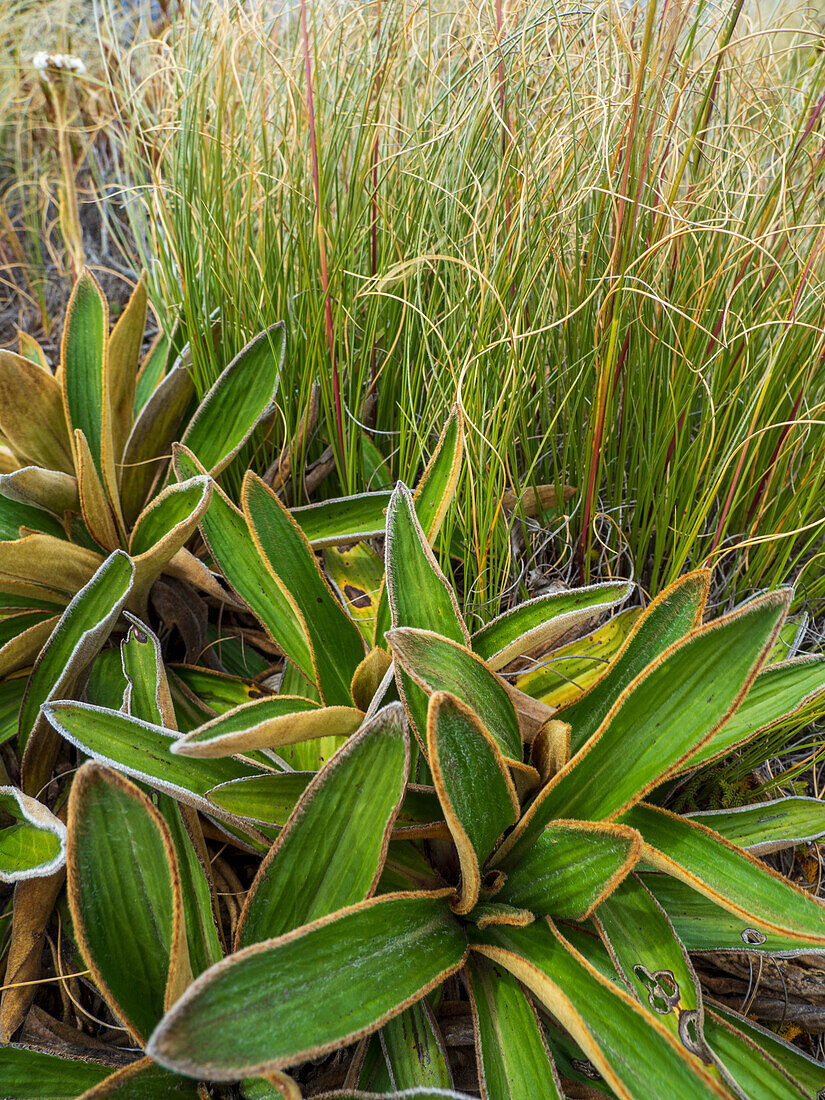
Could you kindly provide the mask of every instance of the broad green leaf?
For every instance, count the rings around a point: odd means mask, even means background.
[[[675,877],[749,924],[756,920],[779,934],[807,938],[812,946],[825,946],[825,905],[758,860],[695,821],[690,821],[661,809],[642,804],[632,808],[621,820],[640,831],[644,842],[642,858],[657,869]]]
[[[481,869],[505,830],[519,818],[519,802],[506,763],[496,742],[473,711],[455,697],[444,692],[434,692],[430,698],[427,726],[427,743],[428,757],[438,798],[458,853],[461,871],[460,896],[453,910],[465,915],[476,905],[481,884]]]
[[[733,1028],[726,1020],[708,1011],[704,1023],[705,1038],[717,1064],[728,1079],[735,1083],[750,1100],[794,1100],[799,1097],[811,1100],[810,1094],[763,1051],[756,1041]]]
[[[363,640],[357,628],[338,602],[320,569],[316,558],[305,538],[275,494],[252,471],[247,471],[243,484],[242,503],[252,537],[276,584],[291,596],[301,610],[313,650],[318,686],[324,701],[329,705],[350,705],[352,700],[350,686],[356,669],[365,656]]]
[[[426,1000],[422,999],[385,1023],[379,1034],[394,1088],[402,1090],[422,1087],[448,1089],[453,1084],[443,1040],[433,1014]]]
[[[468,948],[463,929],[449,909],[450,890],[435,895],[397,894],[370,899],[273,940],[257,944],[225,959],[198,978],[155,1030],[146,1051],[157,1062],[179,1072],[215,1080],[230,1080],[295,1064],[341,1046],[377,1028],[457,970],[464,962]]]
[[[431,826],[436,825],[438,829],[438,835],[444,839],[450,839],[451,835],[443,818],[443,811],[435,788],[428,785],[408,784],[403,804],[396,820],[395,835],[412,839],[421,834],[433,835]]]
[[[586,622],[625,600],[630,595],[633,586],[626,581],[604,583],[562,592],[553,592],[522,603],[501,615],[473,634],[471,643],[473,651],[483,658],[491,669],[498,670],[515,658],[539,646],[549,648],[553,642],[578,625]]]
[[[129,685],[123,670],[120,646],[102,650],[95,660],[89,672],[83,694],[86,701],[98,706],[116,710],[122,709]]]
[[[207,798],[218,807],[236,816],[266,825],[284,826],[316,772],[306,771],[302,772],[269,773],[235,780],[219,785],[208,792]]]
[[[386,524],[386,551],[387,589],[392,615],[392,627],[413,627],[431,631],[460,645],[470,647],[470,637],[461,615],[453,590],[440,568],[431,550],[415,512],[411,492],[399,482],[389,501]]]
[[[729,1096],[684,1049],[659,1020],[645,1012],[628,994],[602,977],[562,940],[549,922],[540,921],[522,929],[495,925],[471,935],[472,948],[508,970],[547,1007],[580,1047],[617,1096],[626,1100],[645,1100],[649,1097],[672,1096],[685,1100],[695,1097]]]
[[[115,462],[120,460],[133,422],[136,382],[146,321],[148,301],[145,271],[140,277],[130,298],[113,329],[109,338],[108,357],[108,375],[109,407],[111,411],[111,435]]]
[[[46,469],[36,466],[25,466],[10,473],[0,475],[0,494],[10,502],[15,502],[50,514],[38,521],[45,526],[39,526],[29,511],[27,519],[21,518],[21,524],[36,530],[41,530],[59,537],[65,537],[63,526],[55,520],[53,516],[62,516],[67,511],[79,511],[78,487],[76,477],[58,470]],[[4,523],[7,529],[15,514],[6,511],[6,502],[1,502],[3,509]],[[9,534],[5,538],[12,538],[18,536]]]
[[[266,697],[266,690],[236,675],[188,665],[172,664],[169,669],[172,676],[178,681],[203,705],[218,715],[224,714],[237,706]]]
[[[631,876],[624,880],[598,908],[595,915],[595,922],[617,968],[644,1009],[656,1015],[690,1054],[706,1063],[708,1058],[703,1039],[703,1009],[701,991],[695,972],[684,948],[677,938],[664,911],[637,877]]]
[[[147,400],[133,426],[124,450],[120,482],[120,495],[123,513],[127,527],[131,527],[147,500],[151,487],[167,464],[172,443],[178,438],[179,425],[194,395],[194,383],[185,363],[178,363],[162,380]],[[195,469],[189,476],[205,473],[204,469]]]
[[[19,353],[24,357],[37,364],[47,373],[52,374],[52,369],[49,359],[41,345],[30,335],[18,329],[18,339]]]
[[[359,543],[345,549],[327,548],[324,553],[324,563],[326,572],[345,609],[353,619],[361,632],[368,646],[372,646],[375,633],[375,621],[384,581],[384,560],[368,544]]]
[[[709,952],[719,951],[791,956],[801,954],[820,954],[823,950],[814,946],[807,936],[779,934],[772,928],[753,918],[747,920],[724,909],[680,880],[658,873],[645,873],[638,876],[666,912],[679,939],[688,951]]]
[[[529,848],[512,860],[506,861],[507,878],[502,888],[495,895],[495,901],[543,915],[573,920],[584,920],[630,872],[639,860],[641,840],[633,829],[613,824],[582,821],[551,822]]]
[[[76,686],[78,679],[103,646],[115,624],[132,587],[134,568],[128,556],[122,551],[115,551],[100,567],[90,581],[72,599],[40,654],[31,674],[20,712],[19,731],[20,748],[23,753],[23,787],[30,793],[37,793],[49,777],[58,743],[53,736],[41,712],[42,705],[50,700],[70,695]]]
[[[785,662],[763,666],[744,699],[735,712],[713,736],[680,770],[687,771],[729,752],[734,748],[750,740],[756,735],[797,714],[815,701],[820,707],[824,701],[821,697],[825,687],[825,662],[822,658],[802,656]]]
[[[146,507],[138,518],[130,538],[129,551],[132,557],[143,556],[169,541],[169,537],[185,529],[186,537],[176,540],[182,546],[208,505],[211,494],[211,479],[205,476],[199,476],[180,483],[170,485]],[[174,551],[169,553],[168,558],[180,547],[176,546]]]
[[[470,638],[459,609],[454,592],[438,565],[415,513],[412,497],[406,486],[399,482],[392,495],[387,513],[386,540],[386,589],[391,611],[392,628],[413,627],[431,631],[469,648]],[[399,688],[416,731],[423,743],[427,725],[427,695],[403,669],[397,669]]]
[[[56,538],[65,538],[65,530],[57,518],[41,508],[3,495],[0,498],[0,540],[6,541],[19,539],[21,528],[42,532]],[[5,475],[0,481],[15,475]]]
[[[159,795],[158,808],[166,823],[176,854],[179,873],[189,959],[193,975],[197,975],[222,957],[223,953],[217,926],[216,900],[213,895],[209,857],[197,815],[191,807],[181,805],[168,795]],[[174,720],[174,712],[162,660],[159,640],[145,625],[131,616],[127,616],[132,624],[127,638],[121,645],[122,666],[127,679],[126,710],[131,716],[160,725]]]
[[[786,610],[789,593],[785,590],[755,599],[741,609],[698,630],[668,650],[626,687],[591,738],[562,771],[542,790],[506,843],[506,850],[527,845],[550,820],[562,818],[612,819],[644,796],[653,786],[678,770],[681,764],[719,729],[740,702],[765,655]]]
[[[188,969],[177,863],[168,830],[159,812],[139,789],[115,772],[88,761],[75,776],[69,802],[67,888],[75,935],[84,958],[110,1005],[134,1035],[144,1040],[185,985]]]
[[[689,819],[709,828],[737,846],[748,850],[754,855],[763,855],[817,839],[825,833],[825,803],[820,799],[797,796],[759,803],[737,809],[706,811],[684,815]]]
[[[494,674],[489,671],[483,661],[466,648],[429,631],[410,628],[391,630],[386,636],[397,661],[419,686],[429,693],[446,690],[473,709],[491,734],[507,760],[521,762],[522,746],[517,715],[507,690]]]
[[[141,513],[131,534],[130,553],[135,563],[135,600],[143,601],[151,585],[170,561],[185,544],[196,529],[209,504],[213,484],[208,477],[198,477],[181,483],[167,486]]]
[[[279,322],[259,334],[243,348],[224,370],[204,398],[191,420],[181,441],[206,469],[215,476],[224,469],[245,443],[263,417],[272,411],[285,355],[285,325]]]
[[[534,1009],[520,985],[506,970],[472,953],[467,968],[473,1013],[477,1036],[477,1050],[485,1096],[490,1100],[524,1100],[529,1097],[563,1100],[563,1092]]]
[[[581,1049],[539,1005],[540,1016],[544,1025],[544,1036],[554,1062],[561,1076],[574,1084],[578,1083],[591,1090],[593,1100],[600,1100],[604,1097],[614,1098],[616,1094],[607,1085],[599,1072],[586,1057]]]
[[[64,865],[66,846],[66,829],[62,822],[43,804],[13,786],[0,786],[0,812],[13,818],[13,823],[0,828],[0,881],[10,883],[53,874]]]
[[[255,877],[239,920],[236,944],[239,948],[283,934],[370,896],[377,884],[392,829],[404,792],[409,768],[410,748],[401,706],[396,704],[384,709],[354,734],[310,783]]]
[[[102,482],[106,482],[102,442],[105,431],[111,431],[108,389],[108,307],[98,283],[86,269],[75,284],[67,309],[61,351],[62,379],[66,417],[71,431],[81,430],[88,444],[95,469]]]
[[[434,542],[455,492],[460,474],[464,451],[464,418],[460,406],[456,403],[453,407],[438,442],[437,446],[416,487],[414,496],[416,515],[431,546]]]
[[[421,845],[405,839],[391,839],[376,893],[386,894],[398,891],[441,890],[446,884],[440,874],[434,870]]]
[[[389,1092],[383,1090],[378,1092],[348,1089],[338,1090],[324,1094],[324,1100],[475,1100],[471,1095],[446,1089],[423,1087]]]
[[[114,1072],[98,1085],[83,1093],[77,1100],[102,1100],[107,1097],[117,1097],[117,1100],[169,1100],[169,1098],[197,1100],[203,1095],[196,1081],[173,1074],[154,1064],[147,1058],[143,1058]]]
[[[248,644],[244,644],[243,638],[226,631],[221,624],[207,622],[206,638],[211,650],[228,675],[249,679],[269,672],[272,664]],[[309,685],[301,678],[308,690]],[[250,698],[258,697],[252,694]]]
[[[606,672],[584,696],[570,706],[563,708],[564,720],[571,725],[571,751],[574,755],[599,728],[605,717],[633,680],[654,662],[671,646],[700,626],[710,581],[710,573],[701,570],[681,577],[655,599],[636,622],[634,627]]]
[[[112,1073],[110,1067],[97,1063],[59,1057],[17,1046],[1,1046],[0,1051],[0,1080],[6,1100],[75,1100],[81,1093],[102,1081]]]
[[[17,735],[19,712],[27,683],[27,675],[0,679],[0,745]]]
[[[136,420],[147,401],[164,376],[168,365],[172,346],[169,338],[161,331],[154,341],[140,366],[136,381],[132,420]]]
[[[218,566],[232,588],[247,604],[263,625],[268,634],[310,683],[317,681],[314,658],[304,617],[296,601],[288,591],[273,583],[272,574],[260,554],[251,535],[244,516],[215,484],[209,506],[201,521],[201,530],[208,547]],[[205,472],[184,448],[176,446],[174,450],[175,467],[178,478],[186,478]]]
[[[9,351],[0,351],[0,432],[16,456],[25,462],[70,474],[74,472],[73,453],[60,386],[54,378],[40,367]]]
[[[745,1019],[721,1005],[715,1004],[713,1008],[714,1017],[721,1019],[756,1042],[762,1051],[783,1068],[800,1085],[809,1097],[817,1099],[825,1084],[825,1067],[822,1063],[806,1055],[796,1046],[782,1039],[777,1035],[749,1019]]]
[[[206,813],[216,813],[216,808],[206,800],[206,792],[224,782],[257,773],[253,765],[238,762],[230,758],[207,760],[186,759],[172,754],[170,748],[177,736],[175,732],[116,712],[82,703],[60,702],[45,705],[44,715],[58,733],[91,757]]]
[[[312,547],[317,550],[326,547],[335,547],[383,536],[386,522],[386,512],[390,498],[388,490],[326,500],[291,509],[290,514]]]
[[[347,736],[359,728],[364,717],[363,712],[352,707],[320,707],[312,701],[301,697],[278,695],[247,703],[212,720],[186,734],[175,745],[172,751],[188,757],[218,757],[240,752],[247,753],[260,749],[274,749],[301,741],[332,736]]]
[[[417,518],[430,545],[434,544],[458,484],[464,452],[464,434],[463,415],[460,406],[456,403],[438,441],[437,446],[416,487],[414,494],[414,503]],[[391,614],[386,585],[380,597],[376,618],[375,645],[383,645],[385,633],[391,626]]]

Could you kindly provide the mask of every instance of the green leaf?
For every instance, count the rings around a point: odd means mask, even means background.
[[[0,745],[17,735],[19,712],[27,682],[27,676],[22,676],[0,680]]]
[[[706,1040],[716,1063],[728,1079],[737,1086],[749,1100],[791,1100],[802,1097],[811,1100],[811,1096],[776,1063],[761,1050],[757,1042],[732,1027],[722,1018],[709,1011],[706,1016],[704,1028]]]
[[[130,538],[129,553],[136,558],[157,551],[161,546],[165,548],[170,541],[170,537],[174,537],[175,547],[163,556],[167,562],[186,541],[198,523],[210,500],[212,483],[210,478],[202,475],[183,482],[167,486],[143,511],[137,520]]]
[[[206,469],[215,476],[229,464],[263,418],[274,410],[274,403],[285,355],[285,327],[283,322],[278,322],[259,334],[243,348],[224,370],[204,398],[191,420],[181,441]]]
[[[239,919],[236,944],[239,948],[286,933],[370,896],[377,884],[394,822],[403,796],[409,768],[410,748],[401,706],[394,704],[382,710],[347,741],[310,783],[257,873]]]
[[[424,785],[408,784],[404,800],[396,822],[395,834],[410,839],[419,834],[423,829],[429,833],[433,824],[437,825],[441,834],[446,839],[451,837],[445,821],[440,801],[434,787]]]
[[[300,772],[270,773],[234,780],[217,786],[208,792],[208,799],[217,806],[236,816],[266,825],[284,826],[305,790],[315,776],[315,772],[304,771]]]
[[[148,300],[146,285],[146,274],[143,272],[111,333],[108,350],[108,402],[111,413],[111,435],[115,460],[119,462],[132,425],[135,400],[136,381],[146,321]]]
[[[108,324],[108,307],[98,283],[88,270],[84,270],[74,287],[67,309],[61,351],[62,375],[66,417],[72,431],[81,430],[87,440],[96,471],[102,482],[106,483],[102,450],[103,431],[110,428],[109,396],[107,388]]]
[[[10,498],[4,494],[0,498],[0,541],[16,540],[20,535],[20,527],[48,534],[56,538],[65,538],[65,530],[57,518],[41,508]],[[6,479],[14,475],[3,475]]]
[[[819,799],[798,796],[778,799],[731,810],[706,811],[684,815],[689,819],[707,827],[739,847],[747,849],[754,855],[763,855],[817,839],[825,833],[825,803]]]
[[[471,647],[494,671],[502,668],[515,658],[539,646],[549,649],[553,642],[581,623],[585,623],[628,598],[633,588],[627,581],[604,583],[562,592],[553,592],[522,603],[501,615],[473,634]]]
[[[342,1046],[377,1028],[457,970],[465,960],[467,948],[464,932],[448,906],[449,891],[428,895],[400,894],[375,898],[340,911],[279,938],[257,944],[226,959],[199,977],[155,1030],[146,1053],[161,1064],[176,1071],[213,1080],[229,1080],[291,1065]]]
[[[413,627],[431,631],[463,646],[470,647],[470,637],[461,615],[454,592],[438,565],[415,512],[411,492],[399,482],[390,499],[386,523],[386,551],[387,589],[392,615],[392,627]]]
[[[135,567],[123,551],[114,551],[103,563],[91,579],[69,603],[34,665],[20,711],[19,742],[23,757],[23,787],[30,792],[38,792],[49,777],[58,743],[51,734],[41,711],[42,705],[50,700],[71,695],[81,675],[102,648],[116,622],[132,588]]]
[[[13,786],[0,786],[0,810],[14,819],[14,823],[0,828],[0,881],[10,883],[53,874],[64,865],[66,846],[66,829],[62,822],[43,804]]]
[[[763,1052],[779,1065],[797,1082],[801,1085],[807,1096],[816,1100],[825,1085],[825,1067],[823,1063],[806,1055],[796,1046],[782,1039],[774,1033],[748,1019],[744,1018],[716,1003],[713,1007],[714,1017],[721,1019],[756,1042]]]
[[[507,969],[541,1001],[581,1047],[587,1057],[619,1097],[643,1100],[648,1097],[673,1096],[685,1100],[695,1097],[729,1097],[701,1066],[696,1063],[659,1020],[645,1012],[630,996],[597,973],[584,958],[567,945],[550,923],[542,920],[522,929],[497,925],[472,933],[471,948]]]
[[[159,639],[145,624],[127,612],[125,616],[131,624],[126,638],[121,644],[120,658],[127,689],[125,700],[125,709],[128,714],[143,721],[159,725],[172,720],[174,713],[162,659]]]
[[[160,332],[154,341],[141,364],[137,375],[133,408],[133,420],[136,420],[147,401],[164,376],[169,365],[170,353],[172,346],[170,339],[165,333]]]
[[[271,638],[309,681],[315,684],[316,678],[314,658],[304,617],[296,601],[288,591],[273,583],[272,574],[263,560],[251,535],[244,516],[229,500],[219,487],[215,484],[209,506],[201,521],[202,534],[215,561],[232,588],[247,604],[260,621]],[[178,478],[192,477],[204,471],[185,449],[177,445],[174,449],[175,468]]]
[[[180,969],[188,970],[181,910],[180,883],[172,841],[161,816],[139,789],[114,772],[88,761],[75,776],[69,802],[67,888],[75,935],[87,965],[112,1008],[134,1035],[145,1040],[179,990]]]
[[[392,495],[387,513],[386,542],[386,590],[391,610],[392,628],[411,627],[428,630],[469,648],[470,637],[460,612],[454,592],[438,565],[415,513],[412,497],[406,486],[399,482]],[[422,740],[426,736],[427,720],[427,694],[402,670],[397,670],[400,691],[416,731]]]
[[[386,512],[391,495],[388,490],[326,500],[290,509],[290,514],[314,550],[326,547],[335,547],[383,536],[386,523]]]
[[[448,1089],[453,1085],[445,1048],[433,1014],[426,1000],[422,999],[385,1023],[380,1033],[381,1042],[390,1072],[393,1088],[402,1090],[420,1088]]]
[[[490,1100],[525,1100],[529,1097],[563,1100],[561,1086],[534,1009],[519,983],[506,970],[472,953],[467,968],[476,1034],[477,1052],[485,1096]]]
[[[178,437],[179,426],[194,395],[194,383],[187,367],[183,362],[178,362],[152,392],[134,424],[124,450],[120,486],[120,494],[123,513],[127,528],[132,526],[144,505],[153,484],[166,466],[172,444]],[[200,467],[188,476],[205,473]]]
[[[116,1097],[120,1100],[168,1100],[168,1098],[189,1098],[196,1100],[203,1095],[196,1081],[173,1074],[156,1065],[145,1057],[114,1072],[98,1085],[83,1094],[77,1100],[101,1100],[105,1097]]]
[[[79,1094],[104,1080],[111,1072],[111,1068],[96,1063],[59,1057],[17,1046],[2,1046],[0,1050],[0,1079],[5,1100],[74,1100]]]
[[[527,909],[536,914],[580,921],[586,919],[592,911],[627,875],[638,862],[642,840],[632,828],[603,823],[568,821],[553,823],[543,830],[529,849],[514,860],[506,862],[507,878],[501,890],[496,893],[495,900],[517,908]]]
[[[194,729],[180,739],[173,747],[172,751],[188,757],[218,757],[240,752],[247,753],[260,749],[274,749],[298,742],[331,736],[347,736],[359,728],[364,716],[362,711],[352,707],[319,707],[317,703],[302,697],[280,695],[268,697],[245,704]]]
[[[44,706],[44,715],[56,731],[86,754],[99,761],[207,813],[216,813],[217,808],[206,800],[206,792],[221,783],[257,772],[254,767],[229,758],[214,760],[183,759],[172,754],[170,748],[177,736],[175,732],[111,710],[76,702],[57,702]]]
[[[427,726],[427,743],[428,757],[437,794],[458,853],[461,871],[460,896],[453,910],[464,915],[474,907],[478,899],[481,882],[481,868],[507,828],[517,821],[520,808],[514,785],[499,747],[473,711],[453,696],[444,692],[434,692],[430,698]]]
[[[820,698],[825,690],[825,662],[822,658],[803,656],[785,662],[769,665],[760,670],[744,699],[735,712],[713,736],[681,769],[682,773],[721,756],[781,722],[799,713],[815,700],[822,702]]]
[[[679,879],[738,917],[747,925],[755,921],[779,934],[808,939],[811,945],[825,946],[825,905],[755,858],[698,823],[658,808],[642,804],[632,808],[621,820],[640,831],[644,842],[642,858],[656,868]]]
[[[292,597],[302,613],[312,647],[317,674],[317,683],[323,699],[329,705],[350,705],[352,701],[350,686],[356,669],[365,656],[365,649],[360,632],[335,598],[306,539],[276,495],[252,471],[247,471],[243,484],[242,503],[253,539],[276,584]]]
[[[327,548],[324,554],[325,570],[345,609],[355,622],[368,645],[372,646],[375,633],[376,615],[384,587],[384,560],[367,544],[361,543],[343,549]]]
[[[445,1089],[425,1087],[402,1090],[390,1092],[383,1091],[377,1092],[348,1089],[338,1090],[323,1094],[325,1100],[475,1100],[468,1094]]]
[[[657,597],[639,618],[606,672],[584,696],[563,710],[564,720],[571,725],[571,751],[574,755],[594,734],[605,717],[633,680],[674,644],[700,626],[710,581],[710,573],[700,570],[680,578]]]
[[[598,908],[594,920],[617,968],[643,1008],[658,1018],[693,1057],[707,1064],[708,1058],[703,1037],[704,1014],[701,991],[696,974],[684,948],[678,939],[664,911],[637,877],[631,876],[624,880]],[[709,1068],[711,1075],[718,1076]]]
[[[203,705],[219,716],[238,706],[266,696],[266,691],[258,685],[235,675],[194,666],[193,665],[171,665],[169,670],[174,678],[183,685]]]
[[[590,819],[613,819],[674,772],[733,714],[763,660],[787,609],[788,589],[755,599],[740,610],[711,623],[675,644],[626,687],[589,741],[543,789],[506,842],[502,853],[527,846],[550,820],[561,818]]]
[[[102,651],[96,658],[89,672],[84,692],[85,700],[95,705],[117,710],[122,709],[129,685],[124,674],[120,647],[113,647]]]
[[[666,912],[679,939],[688,951],[709,952],[719,951],[791,956],[801,954],[820,954],[823,950],[813,946],[808,937],[781,934],[753,917],[747,921],[719,906],[683,882],[661,873],[642,873],[639,877]]]
[[[456,403],[442,432],[435,450],[415,490],[413,499],[417,518],[431,547],[437,536],[458,484],[464,452],[464,434],[463,415],[460,406]],[[380,597],[376,618],[375,645],[382,645],[385,633],[389,628],[391,616],[386,586]]]
[[[401,628],[388,632],[386,637],[398,662],[419,686],[429,693],[442,690],[451,693],[475,711],[500,748],[506,760],[521,762],[522,746],[517,715],[507,690],[494,674],[489,671],[483,661],[466,648],[429,631],[410,628]]]

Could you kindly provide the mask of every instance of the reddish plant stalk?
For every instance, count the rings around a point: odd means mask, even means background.
[[[307,110],[309,123],[318,239],[322,288],[324,296],[326,331],[332,369],[333,394],[339,445],[342,463],[346,463],[339,375],[335,353],[333,325],[321,206],[317,139],[314,106],[312,73],[307,26],[306,0],[301,0],[301,23],[304,49],[305,69],[307,89]]]

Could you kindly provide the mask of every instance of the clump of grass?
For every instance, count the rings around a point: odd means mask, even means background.
[[[822,535],[823,375],[822,289],[823,61],[801,37],[785,54],[761,52],[737,30],[740,3],[713,19],[704,3],[692,14],[673,15],[661,4],[567,12],[535,3],[412,6],[389,0],[368,5],[311,5],[308,41],[319,163],[316,197],[304,43],[296,17],[267,18],[264,5],[210,7],[125,55],[112,79],[127,126],[124,155],[136,201],[129,203],[157,301],[195,332],[193,367],[204,389],[218,370],[207,335],[211,313],[221,310],[228,354],[250,333],[283,316],[289,321],[289,351],[275,448],[294,435],[314,380],[321,382],[323,441],[334,444],[341,488],[358,488],[366,423],[396,476],[411,478],[457,390],[468,415],[471,482],[443,537],[480,619],[492,614],[518,574],[502,504],[504,491],[544,483],[577,487],[566,516],[539,516],[541,526],[555,525],[553,567],[569,579],[633,572],[654,592],[691,564],[724,562],[735,595],[800,574],[814,603],[822,597],[816,558]],[[340,372],[342,431],[338,433],[333,363]]]

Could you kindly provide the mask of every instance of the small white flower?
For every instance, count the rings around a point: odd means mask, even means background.
[[[41,80],[50,81],[49,73],[70,72],[80,75],[86,73],[86,67],[83,61],[78,57],[65,54],[49,54],[45,51],[39,51],[32,56],[32,65],[41,75]]]

